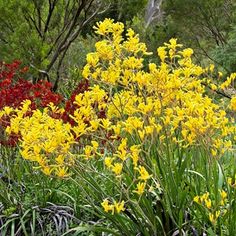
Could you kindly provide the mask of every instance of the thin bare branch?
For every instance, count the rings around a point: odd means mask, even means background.
[[[48,2],[49,6],[48,13],[44,29],[43,39],[45,39],[45,34],[47,33],[49,26],[51,18],[53,14],[53,12],[55,8],[57,1],[57,0],[52,1],[50,0],[49,0],[49,4]]]

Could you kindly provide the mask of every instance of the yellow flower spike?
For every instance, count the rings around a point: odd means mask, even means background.
[[[110,130],[111,128],[112,123],[111,123],[109,119],[101,119],[101,121],[100,126],[106,130]]]
[[[229,87],[235,79],[236,77],[236,73],[232,73],[229,77],[227,77],[226,81],[223,82],[220,86],[221,89],[223,90]]]
[[[195,196],[193,199],[193,201],[199,204],[201,204],[201,201],[199,196]]]
[[[205,204],[208,209],[210,209],[212,205],[212,203],[210,199],[205,199]]]
[[[11,133],[14,128],[15,127],[11,128],[11,126],[7,126],[5,130],[6,134],[9,134],[7,135],[11,134]],[[16,131],[15,133],[17,134]]]
[[[217,156],[217,150],[215,149],[211,149],[211,153],[213,157]]]
[[[219,71],[218,74],[218,75],[220,79],[223,75],[223,73]]]
[[[209,69],[211,73],[213,72],[215,67],[214,64],[210,64]]]
[[[120,145],[118,146],[118,150],[121,151],[128,149],[127,148],[127,138],[122,138]]]
[[[164,63],[164,62],[167,57],[166,47],[159,47],[157,50],[158,55],[163,63]]]
[[[162,141],[166,139],[166,136],[165,135],[161,135],[160,137],[160,141]]]
[[[70,174],[68,172],[68,167],[62,166],[63,167],[59,167],[55,168],[55,175],[60,178],[65,178],[70,176]]]
[[[86,59],[87,63],[90,65],[94,67],[96,67],[96,65],[97,65],[99,61],[99,57],[98,57],[97,53],[88,53]]]
[[[139,172],[140,176],[139,175],[138,179],[146,181],[152,177],[152,175],[149,175],[149,174],[145,168],[144,166],[139,166],[136,168],[135,169]]]
[[[212,224],[215,224],[216,222],[214,214],[210,213],[209,214],[209,219]]]
[[[186,140],[189,132],[187,129],[182,129],[181,133],[184,139]]]
[[[175,38],[171,38],[169,41],[170,44],[165,44],[169,47],[168,48],[174,49],[173,50],[177,48],[177,47],[181,47],[184,45],[180,44],[177,44],[177,39]]]
[[[120,202],[118,202],[114,201],[114,207],[116,211],[118,214],[122,211],[125,211],[124,203],[125,204],[124,200]]]
[[[123,161],[124,161],[128,158],[127,153],[127,151],[123,149],[122,151],[117,151],[114,155],[121,159]]]
[[[135,35],[135,31],[134,33],[133,29],[129,28],[127,31],[126,36],[130,38],[133,38]]]
[[[124,59],[123,63],[123,67],[125,68],[134,70],[135,69],[141,69],[143,66],[143,61],[144,59],[142,58],[128,57]]]
[[[55,107],[54,103],[50,102],[47,106],[53,113],[57,113],[62,114],[64,111],[64,109],[59,109],[56,105]]]
[[[187,136],[187,140],[190,145],[194,143],[196,138],[196,135],[193,133],[191,133]]]
[[[11,107],[5,106],[3,110],[3,113],[1,114],[4,114],[8,116],[11,115],[9,114],[15,110]],[[0,119],[1,117],[3,115],[0,115]]]
[[[146,186],[146,182],[139,182],[137,185],[137,190],[132,191],[136,193],[139,195],[142,195],[144,192]]]
[[[92,131],[96,131],[98,128],[100,123],[100,119],[95,119],[97,120],[91,120],[89,121],[92,128]]]
[[[114,158],[109,157],[105,157],[104,161],[105,165],[109,168],[114,167],[112,165]]]
[[[143,130],[138,130],[139,138],[140,136],[141,141],[143,141],[145,137],[145,129]]]
[[[151,101],[151,98],[146,105],[143,101],[143,103],[139,103],[138,108],[142,114],[147,114],[153,110],[154,106],[153,101]]]
[[[169,49],[169,57],[170,59],[174,58],[175,54],[175,50],[171,49]]]
[[[136,56],[139,53],[143,53],[143,55],[150,55],[153,53],[147,52],[147,48],[145,44],[139,42],[139,37],[133,30],[129,28],[127,31],[127,40],[123,42],[122,47],[123,45],[123,49],[124,49],[128,52],[132,53]]]
[[[215,214],[216,218],[217,219],[220,215],[220,210],[219,210],[218,211],[217,210]]]
[[[64,158],[65,160],[64,155],[59,155],[55,158],[55,162],[56,161],[58,165],[63,165],[64,163]]]
[[[220,215],[220,211],[219,210],[214,213],[209,213],[209,219],[214,226],[217,222],[217,218],[218,219]]]
[[[123,164],[119,163],[115,163],[112,167],[111,165],[112,170],[115,174],[115,175],[119,176],[121,174],[123,166]]]
[[[149,63],[149,66],[148,64],[150,72],[155,72],[157,69],[157,67],[155,63]]]
[[[55,149],[55,146],[57,145],[52,145],[52,142],[46,142],[45,144],[44,142],[43,148],[46,153],[53,153]]]
[[[232,148],[232,144],[231,140],[228,140],[224,142],[224,146],[227,150],[228,149]]]
[[[208,198],[206,193],[204,194],[201,196],[200,195],[200,199],[201,203],[204,203],[206,199],[207,201]]]
[[[107,18],[103,21],[100,21],[96,23],[97,26],[92,27],[96,30],[95,33],[97,33],[97,34],[105,36],[106,34],[111,32],[112,27],[114,20],[109,18]]]
[[[99,146],[98,142],[96,141],[91,141],[91,143],[93,147],[94,152],[96,152]]]
[[[117,125],[113,125],[112,128],[114,131],[115,135],[120,135],[121,131],[121,124],[115,124]]]
[[[84,153],[86,158],[88,159],[92,157],[93,157],[93,152],[92,154],[93,150],[93,147],[88,145],[86,145],[84,149]]]
[[[113,49],[111,45],[110,46],[106,40],[102,40],[104,41],[100,41],[95,44],[95,46],[99,59],[104,60],[111,61],[113,59],[114,55]]]
[[[109,203],[108,199],[104,199],[102,203],[101,204],[104,210],[104,211],[108,213],[110,211],[114,212],[114,206],[110,204]]]
[[[33,155],[32,151],[28,151],[30,150],[28,148],[24,148],[26,149],[20,150],[21,157],[22,156],[24,159],[29,160],[30,160]]]
[[[184,58],[190,58],[193,54],[193,50],[191,48],[187,48],[185,49],[181,52],[180,52]]]
[[[216,91],[218,87],[214,84],[212,82],[210,85],[212,90]]]
[[[24,114],[31,109],[29,109],[29,108],[31,104],[31,101],[30,100],[26,100],[21,103],[22,104],[21,108],[20,108],[22,113]]]
[[[134,145],[130,147],[131,154],[131,158],[133,162],[134,167],[136,168],[138,164],[139,158],[139,154],[141,151],[139,147],[141,146],[138,145]]]
[[[147,134],[153,134],[154,128],[154,126],[145,126],[144,128]]]
[[[234,111],[236,111],[236,96],[233,96],[231,99],[230,104],[230,108]]]
[[[220,191],[221,199],[221,205],[224,205],[227,200],[227,193],[223,190],[218,190]]]
[[[86,134],[88,129],[87,127],[87,123],[86,125],[82,120],[81,123],[79,123],[76,127],[75,125],[72,129],[74,132],[77,138],[83,135],[84,134]]]
[[[227,178],[227,182],[231,187],[233,184],[233,179],[230,177]]]
[[[206,200],[209,198],[209,192],[205,192],[207,193],[203,194],[203,199]]]
[[[50,176],[53,170],[51,167],[47,166],[43,166],[41,169],[44,174]]]
[[[33,157],[33,154],[29,160],[31,161],[35,161],[39,163],[37,164],[42,167],[43,167],[47,166],[49,162],[46,157],[44,157],[41,155],[34,155]]]

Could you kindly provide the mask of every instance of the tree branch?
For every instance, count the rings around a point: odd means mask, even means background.
[[[29,26],[30,24],[31,26],[30,21],[32,22],[34,27],[38,33],[39,37],[42,38],[43,37],[41,32],[39,28],[38,27],[36,22],[29,13],[30,12],[25,12],[24,16],[25,20],[29,23]]]
[[[96,10],[88,19],[84,19],[84,20],[78,28],[70,37],[65,45],[61,48],[61,53],[63,50],[63,53],[59,61],[57,69],[57,77],[53,87],[53,89],[55,92],[58,87],[58,83],[60,79],[60,69],[62,65],[62,63],[67,52],[72,42],[77,38],[84,26],[85,25],[89,22],[95,17],[99,10],[99,6]],[[91,5],[90,3],[89,7],[86,8],[85,13],[85,17],[87,16],[86,12],[90,10],[88,9],[92,6]],[[91,3],[94,1],[95,0],[92,0]]]
[[[55,8],[57,1],[58,0],[54,0],[52,3],[51,0],[49,0],[48,4],[49,4],[48,14],[47,17],[44,29],[43,38],[44,41],[45,37],[45,36],[48,30],[51,18],[53,14],[53,12]]]
[[[81,4],[80,4],[72,21],[69,28],[67,33],[62,41],[59,45],[56,51],[53,56],[51,61],[46,70],[47,71],[49,71],[52,67],[60,54],[62,52],[62,48],[63,48],[66,42],[70,36],[73,30],[74,30],[74,26],[75,26],[79,16],[81,16],[80,15],[86,4],[86,0],[82,0]]]

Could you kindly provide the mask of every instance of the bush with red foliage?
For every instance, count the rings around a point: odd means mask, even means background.
[[[32,110],[45,107],[51,102],[57,105],[62,101],[62,96],[53,92],[52,91],[52,84],[46,81],[40,81],[34,84],[30,81],[23,79],[28,70],[28,68],[26,67],[21,68],[21,61],[15,61],[10,64],[3,63],[5,62],[0,62],[0,109],[6,106],[9,106],[15,108],[19,107],[23,101],[27,99],[31,101],[31,108]],[[71,96],[65,103],[65,110],[63,114],[50,114],[55,118],[61,118],[64,122],[68,122],[72,125],[76,125],[74,121],[70,116],[74,114],[74,111],[80,107],[79,105],[74,103],[76,95],[82,93],[89,90],[89,81],[85,79],[80,81],[77,87],[73,92]],[[19,135],[12,134],[7,137],[3,134],[5,129],[9,124],[10,118],[5,116],[0,119],[0,144],[6,145],[15,146],[19,138]],[[98,110],[98,104],[94,104],[94,108],[97,110],[97,114],[98,118],[106,118],[106,114],[104,110]]]
[[[46,81],[40,81],[34,84],[30,81],[23,79],[23,75],[24,77],[28,70],[28,67],[21,67],[21,61],[16,60],[9,64],[4,62],[0,62],[0,109],[6,106],[16,108],[20,106],[23,101],[27,99],[31,101],[31,109],[35,109],[45,107],[51,102],[57,105],[62,101],[62,96],[53,92],[52,91],[52,84]],[[0,144],[14,146],[16,143],[19,137],[13,134],[8,137],[2,137],[5,129],[9,123],[8,117],[3,117],[0,121]]]
[[[12,62],[14,63],[8,64],[1,62],[0,65],[0,109],[6,106],[14,107],[14,108],[18,107],[25,99],[31,100],[32,104],[32,108],[34,109],[47,106],[51,101],[56,105],[60,103],[62,99],[62,96],[53,92],[52,91],[52,84],[46,81],[40,81],[35,84],[22,78],[23,75],[28,71],[28,67],[21,68],[20,66],[21,62],[17,61]]]

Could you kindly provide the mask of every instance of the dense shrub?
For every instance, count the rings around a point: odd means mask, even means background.
[[[38,169],[55,181],[59,178],[74,184],[74,189],[79,189],[85,209],[97,217],[98,230],[112,233],[116,235],[166,235],[171,233],[178,234],[210,233],[225,235],[234,235],[236,231],[234,224],[235,214],[235,157],[233,153],[235,149],[236,130],[234,120],[230,114],[235,111],[235,97],[225,100],[216,99],[214,95],[219,94],[231,85],[236,78],[236,74],[231,74],[224,83],[215,83],[212,77],[214,66],[203,68],[195,64],[192,59],[193,50],[189,48],[183,49],[183,45],[179,44],[175,38],[156,50],[160,60],[160,65],[152,63],[144,64],[144,60],[150,55],[145,44],[139,41],[138,35],[130,28],[124,33],[124,24],[106,19],[93,27],[102,39],[95,44],[96,52],[89,53],[82,74],[84,79],[66,103],[65,108],[60,108],[52,103],[43,108],[34,109],[30,105],[35,102],[27,99],[17,108],[4,107],[0,112],[0,117],[11,116],[5,133],[20,135],[19,151],[24,160],[29,160],[34,169]],[[98,228],[104,224],[99,219],[105,219],[105,224],[111,229]],[[82,228],[75,228],[79,233]]]

